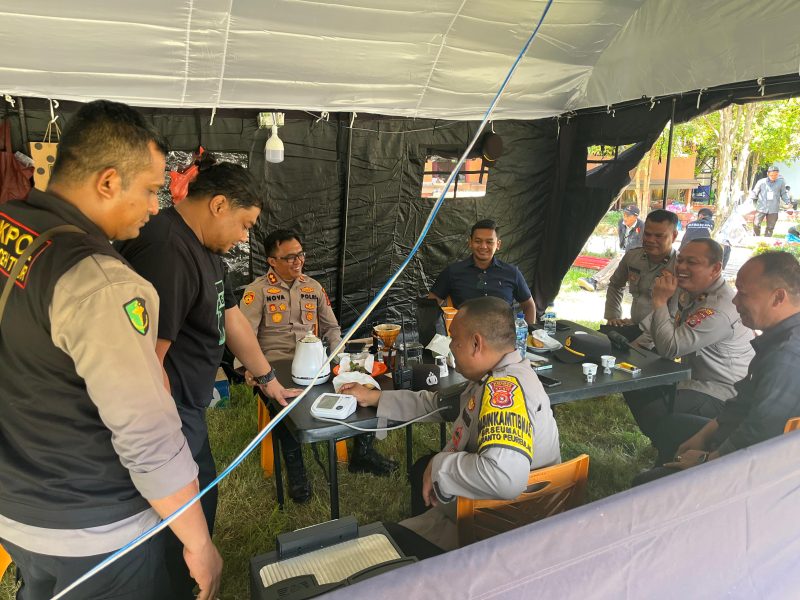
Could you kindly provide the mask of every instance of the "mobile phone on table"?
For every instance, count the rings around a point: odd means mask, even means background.
[[[544,387],[554,387],[562,384],[560,380],[543,375],[537,373],[538,378]]]

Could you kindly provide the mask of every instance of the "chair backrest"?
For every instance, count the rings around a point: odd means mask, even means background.
[[[419,337],[419,343],[425,346],[431,341],[436,333],[446,336],[445,317],[437,301],[423,297],[416,300],[416,310],[417,326]]]
[[[527,489],[518,497],[512,500],[475,500],[459,497],[457,501],[457,519],[459,546],[463,546],[542,519],[582,504],[585,496],[589,464],[589,455],[583,454],[569,461],[549,467],[532,471],[529,476]]]
[[[12,560],[10,556],[4,548],[0,544],[0,578],[2,578],[9,565],[11,564]]]
[[[784,431],[786,433],[800,429],[800,417],[795,417],[787,420]]]

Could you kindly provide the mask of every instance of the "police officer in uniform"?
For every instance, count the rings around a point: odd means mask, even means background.
[[[636,204],[628,204],[623,209],[623,215],[618,224],[619,247],[623,254],[619,254],[610,260],[608,264],[600,270],[592,277],[578,279],[577,283],[583,289],[590,291],[595,291],[608,285],[610,279],[620,262],[625,252],[632,249],[641,247],[644,224],[639,218],[640,210]]]
[[[653,288],[653,311],[641,322],[641,327],[653,342],[655,351],[666,359],[680,358],[691,367],[692,375],[690,381],[680,382],[674,401],[673,412],[692,414],[711,419],[716,418],[724,408],[725,402],[736,395],[734,384],[745,377],[754,352],[750,343],[754,336],[753,331],[744,325],[732,301],[735,293],[721,275],[723,250],[719,243],[709,238],[700,238],[689,242],[680,252],[675,267],[675,274],[666,271],[658,277]],[[652,439],[656,438],[659,424],[667,414],[672,392],[671,385],[638,392],[626,393],[625,397],[642,431]],[[668,302],[677,293],[677,311],[674,316],[669,313]]]
[[[601,331],[617,330],[631,340],[636,339],[640,334],[639,324],[645,316],[652,311],[651,290],[657,276],[665,270],[672,271],[677,253],[672,249],[672,243],[676,240],[678,219],[674,213],[660,209],[651,212],[646,216],[642,247],[630,250],[625,255],[611,278],[607,292],[604,317],[607,321],[607,325],[601,326]],[[626,284],[633,298],[630,318],[622,318],[621,303]]]
[[[331,351],[341,340],[341,330],[333,312],[327,294],[319,282],[302,273],[306,256],[298,233],[287,230],[276,230],[266,237],[265,246],[270,267],[266,274],[256,279],[245,290],[239,305],[257,337],[262,350],[269,361],[293,358],[297,342],[310,331],[326,341]],[[307,501],[311,494],[300,446],[282,422],[272,432],[278,436],[286,465],[290,496],[297,504]],[[397,469],[397,463],[382,456],[372,448],[374,439],[372,435],[355,436],[349,468],[350,472],[368,472],[378,475],[387,475]]]
[[[465,301],[451,324],[451,347],[458,371],[471,381],[460,397],[460,414],[454,423],[451,440],[440,453],[420,459],[412,469],[412,516],[389,530],[406,552],[425,557],[436,552],[425,552],[430,543],[442,551],[458,547],[456,521],[456,498],[460,496],[479,499],[514,499],[525,489],[530,471],[561,462],[558,431],[546,393],[526,359],[522,359],[515,349],[514,317],[507,303],[497,298],[485,297]],[[378,420],[407,421],[437,409],[435,392],[387,391],[371,390],[359,384],[346,384],[340,391],[355,395],[362,406],[377,406]],[[441,417],[434,413],[427,421],[441,421]],[[421,536],[427,543],[420,543],[416,536]]]
[[[698,219],[687,224],[683,237],[681,241],[680,249],[682,249],[686,244],[695,239],[702,238],[710,238],[714,229],[713,212],[708,208],[703,207],[698,212]]]
[[[165,148],[161,139],[138,112],[120,103],[97,101],[85,105],[71,118],[61,141],[46,194],[33,189],[27,202],[11,202],[0,208],[0,287],[9,290],[0,331],[0,542],[14,559],[23,581],[18,598],[51,598],[106,557],[185,504],[198,491],[197,472],[174,402],[164,387],[161,369],[155,350],[160,301],[151,285],[132,271],[111,246],[108,240],[133,238],[158,209],[157,194],[164,182]],[[78,587],[69,598],[171,598],[164,562],[164,536],[156,536]],[[217,597],[222,561],[210,538],[199,502],[169,526],[185,546],[184,559],[204,599]],[[46,239],[55,227],[69,228]]]

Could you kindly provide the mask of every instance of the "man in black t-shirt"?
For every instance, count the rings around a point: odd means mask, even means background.
[[[158,292],[161,304],[156,350],[165,371],[165,382],[177,405],[184,433],[199,469],[200,487],[205,487],[217,476],[208,438],[205,411],[211,401],[215,377],[226,344],[232,352],[256,378],[265,393],[282,404],[299,391],[287,390],[278,382],[251,329],[227,284],[221,256],[239,242],[245,241],[261,210],[261,201],[255,181],[243,167],[229,163],[208,166],[202,164],[197,177],[189,186],[188,198],[150,220],[137,239],[120,244],[119,250],[139,274],[151,282]],[[168,561],[175,598],[192,598],[192,583],[180,560],[180,546],[174,538]],[[210,531],[213,531],[218,493],[215,487],[201,499]]]

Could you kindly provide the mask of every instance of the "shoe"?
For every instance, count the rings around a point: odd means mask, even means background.
[[[369,473],[379,476],[387,476],[396,471],[399,466],[397,462],[383,456],[373,448],[373,442],[374,436],[365,435],[355,437],[353,455],[350,460],[348,470],[352,473]]]
[[[591,278],[579,278],[576,283],[583,289],[587,291],[592,291],[590,292],[596,291],[596,282]]]
[[[311,497],[311,487],[308,481],[306,471],[304,466],[302,454],[300,450],[296,450],[285,454],[284,459],[286,466],[288,485],[288,493],[293,502],[300,504],[308,502]]]

